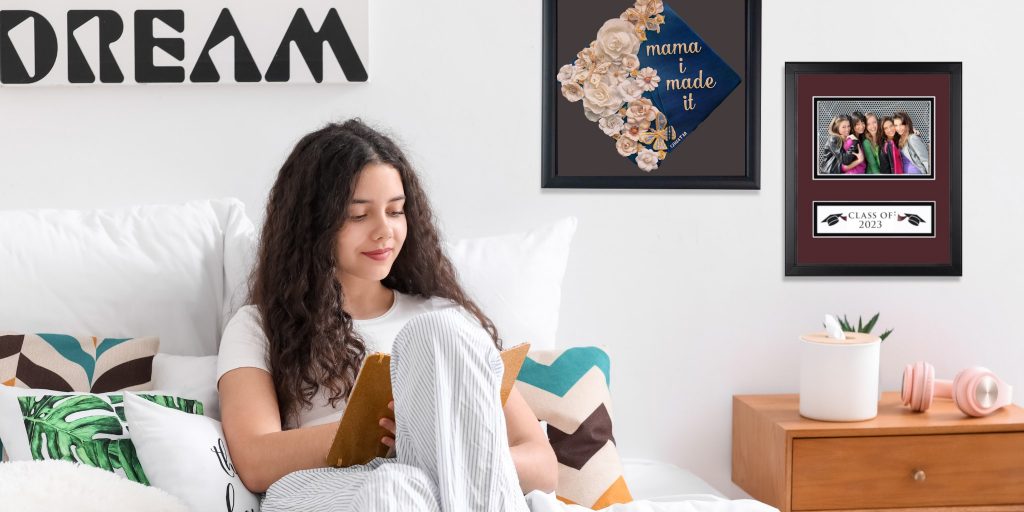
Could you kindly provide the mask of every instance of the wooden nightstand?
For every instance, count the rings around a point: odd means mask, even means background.
[[[884,510],[999,512],[1024,511],[1024,410],[1014,404],[983,418],[967,418],[948,400],[936,399],[926,413],[915,413],[900,404],[898,393],[883,393],[877,418],[861,422],[838,423],[809,420],[798,415],[798,395],[736,395],[733,399],[732,480],[752,496],[783,511]]]

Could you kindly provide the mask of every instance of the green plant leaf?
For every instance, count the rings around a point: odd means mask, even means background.
[[[856,332],[861,333],[865,333],[868,331],[863,330],[862,316],[858,316],[858,327]]]
[[[189,399],[178,397],[162,395],[149,395],[143,394],[138,396],[159,405],[188,413],[201,415],[204,414],[204,408],[202,402],[198,400]]]
[[[32,457],[37,460],[54,459],[78,462],[112,471],[113,466],[107,451],[111,438],[97,436],[123,436],[122,424],[114,414],[110,404],[98,397],[91,395],[70,395],[63,396],[19,397]],[[71,415],[76,415],[76,419],[68,420]]]
[[[130,439],[126,438],[112,441],[109,445],[108,452],[115,468],[119,468],[123,470],[126,478],[146,485],[150,485],[148,478],[143,471],[143,469],[134,445]]]
[[[845,332],[849,332],[852,330],[851,329],[845,315],[844,315],[842,319],[837,318],[837,320],[840,325],[841,329]]]
[[[883,341],[895,330],[893,329],[888,329],[880,335],[880,339]]]
[[[864,332],[866,333],[870,333],[873,329],[879,317],[880,313],[876,313],[869,321],[865,326],[864,328],[865,328]]]

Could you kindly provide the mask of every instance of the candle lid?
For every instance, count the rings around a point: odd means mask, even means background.
[[[827,333],[823,332],[817,332],[800,336],[800,340],[813,343],[844,345],[851,345],[868,344],[880,342],[880,338],[875,335],[865,333],[845,332],[846,340],[840,340],[829,337]]]

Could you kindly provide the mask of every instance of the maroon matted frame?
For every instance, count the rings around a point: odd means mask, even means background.
[[[961,62],[943,63],[786,63],[786,275],[962,275],[961,258],[961,137],[962,133]],[[815,97],[932,98],[932,171],[929,179],[817,179]],[[815,202],[879,202],[934,203],[934,236],[816,238],[812,214]]]

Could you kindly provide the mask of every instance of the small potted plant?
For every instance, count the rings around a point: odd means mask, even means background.
[[[842,319],[826,314],[826,331],[802,336],[800,376],[800,414],[811,419],[827,421],[861,421],[874,418],[877,414],[880,356],[880,343],[894,331],[890,329],[878,336],[870,334],[880,317],[877,312],[866,324],[858,317],[856,329],[844,315]]]

